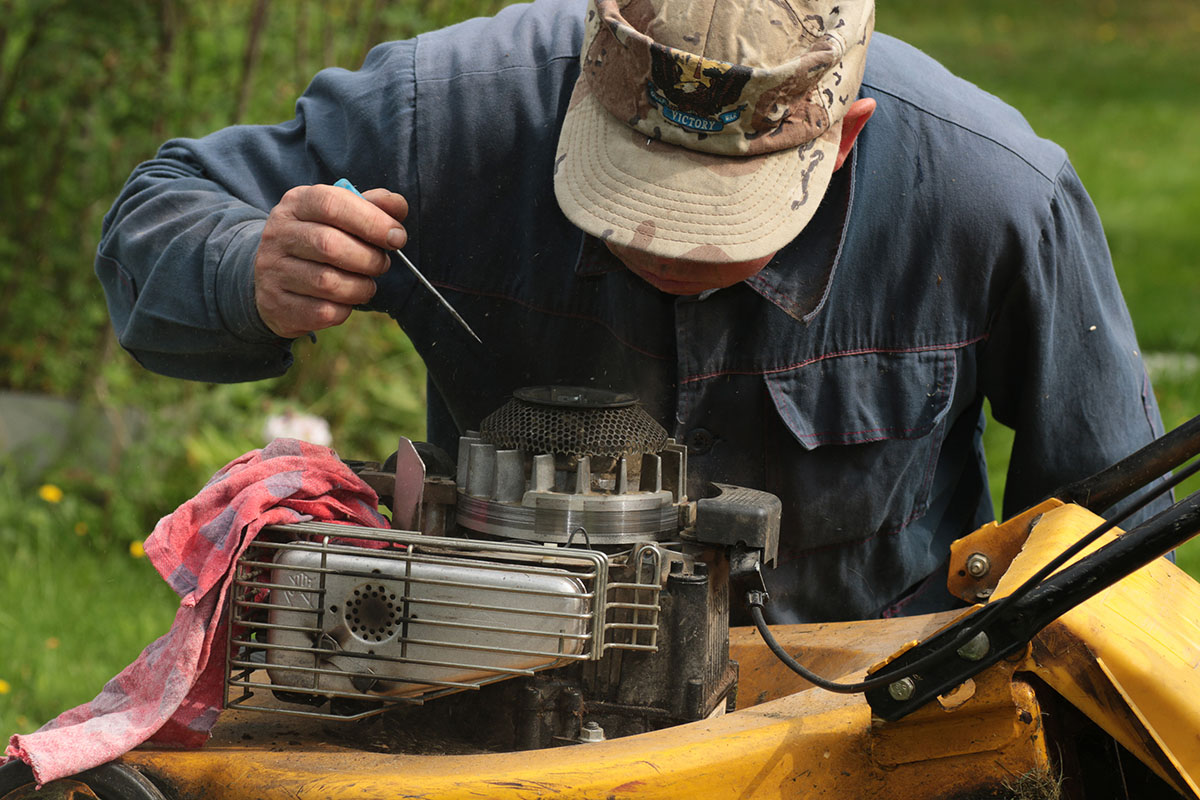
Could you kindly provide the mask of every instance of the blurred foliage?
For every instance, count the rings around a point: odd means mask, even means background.
[[[51,0],[0,1],[0,307],[0,389],[65,397],[81,404],[80,420],[107,419],[106,452],[98,458],[67,458],[48,474],[20,474],[24,487],[47,479],[78,500],[97,544],[120,544],[145,535],[158,517],[188,497],[224,462],[262,443],[261,426],[266,415],[296,408],[326,417],[334,431],[334,447],[348,457],[382,458],[394,448],[396,435],[420,436],[423,430],[424,372],[405,337],[388,318],[359,314],[351,324],[295,346],[296,364],[287,376],[245,387],[193,384],[150,375],[119,349],[111,333],[102,292],[90,269],[103,217],[133,166],[150,157],[168,137],[201,135],[234,123],[273,123],[291,118],[295,101],[316,71],[327,66],[358,67],[370,46],[499,9],[501,0],[427,0],[419,4],[361,0],[275,2],[220,0],[117,0],[104,4]],[[92,428],[71,435],[97,438]]]
[[[171,380],[144,371],[116,344],[92,265],[102,219],[132,168],[173,136],[198,136],[235,123],[272,123],[292,118],[294,102],[319,68],[357,68],[372,45],[498,10],[503,0],[426,0],[399,4],[373,0],[204,0],[117,0],[101,4],[69,0],[0,0],[0,376],[0,392],[64,397],[76,413],[37,453],[4,452],[4,419],[0,422],[0,553],[0,705],[0,736],[32,730],[62,709],[85,701],[169,624],[176,598],[144,559],[141,543],[159,518],[196,493],[212,473],[233,458],[264,443],[262,427],[268,416],[295,409],[325,417],[332,427],[335,449],[348,457],[382,458],[394,449],[397,435],[420,437],[424,427],[424,371],[403,334],[383,315],[360,314],[349,324],[295,344],[295,366],[282,378],[250,384],[216,385]]]

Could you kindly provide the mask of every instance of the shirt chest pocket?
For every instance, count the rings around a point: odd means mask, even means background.
[[[870,353],[829,357],[794,370],[764,376],[776,416],[766,424],[765,461],[767,486],[784,500],[784,520],[792,520],[790,540],[781,543],[785,555],[897,533],[926,511],[956,380],[956,358],[951,350],[896,353]]]

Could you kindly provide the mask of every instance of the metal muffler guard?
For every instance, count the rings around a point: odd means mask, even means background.
[[[597,660],[609,649],[656,650],[661,578],[667,566],[664,552],[650,543],[618,557],[587,549],[431,537],[408,532],[321,523],[269,526],[238,561],[230,607],[226,705],[325,718],[356,718],[380,712],[393,703],[412,703],[581,660]],[[632,564],[632,581],[610,582],[611,567]],[[309,705],[330,705],[330,712],[315,710]]]

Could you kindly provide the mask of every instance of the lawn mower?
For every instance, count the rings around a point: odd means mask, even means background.
[[[256,798],[868,798],[1200,798],[1200,586],[1164,556],[1200,530],[1200,496],[1189,497],[1126,532],[1119,527],[1147,501],[1195,472],[1182,466],[1200,451],[1200,418],[1003,523],[991,523],[954,543],[948,585],[964,607],[926,616],[769,627],[762,570],[776,559],[781,503],[771,494],[732,485],[711,485],[701,498],[687,496],[687,453],[628,395],[582,387],[525,388],[460,439],[455,459],[428,444],[403,441],[387,462],[348,462],[392,512],[389,529],[307,522],[267,527],[237,561],[229,607],[224,710],[208,745],[192,752],[141,747],[102,767],[35,789],[28,769],[17,761],[0,768],[0,800]],[[731,626],[731,606],[752,623]]]

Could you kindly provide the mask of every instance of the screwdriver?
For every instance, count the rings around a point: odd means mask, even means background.
[[[463,328],[468,333],[481,345],[482,341],[465,320],[451,305],[443,296],[423,275],[401,250],[395,249],[394,251],[417,279],[421,282],[424,287],[429,290]],[[347,178],[340,178],[333,185],[340,188],[347,189],[360,197],[364,197]]]

